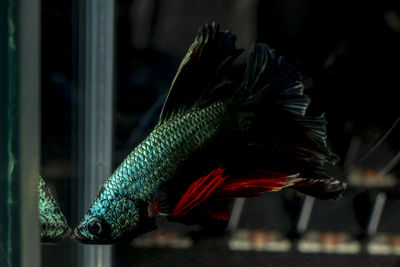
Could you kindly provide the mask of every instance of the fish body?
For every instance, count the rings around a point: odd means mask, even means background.
[[[321,198],[335,198],[344,190],[344,184],[325,175],[321,166],[325,163],[334,161],[335,157],[326,146],[325,117],[311,117],[304,114],[310,100],[304,95],[300,75],[269,47],[261,44],[255,45],[250,52],[247,68],[242,77],[228,77],[232,62],[243,51],[235,48],[235,37],[228,32],[221,32],[216,24],[203,26],[181,64],[160,116],[159,122],[149,136],[134,149],[104,184],[94,202],[74,232],[74,238],[84,243],[113,243],[132,238],[142,233],[155,229],[161,222],[171,220],[187,222],[206,215],[215,219],[226,219],[226,200],[238,197],[250,197],[288,187]]]
[[[42,242],[55,241],[53,240],[65,239],[69,238],[72,231],[68,225],[67,221],[65,217],[61,211],[58,205],[51,192],[44,181],[40,176],[38,188],[39,192],[39,204],[38,202],[40,225],[40,237]]]
[[[145,201],[149,201],[153,195],[154,188],[173,178],[178,168],[194,153],[199,150],[221,133],[223,129],[229,127],[229,121],[227,118],[226,110],[223,103],[217,103],[203,109],[199,109],[174,118],[156,127],[148,137],[136,147],[118,168],[104,186],[104,190],[111,192],[117,189],[119,192],[123,192],[128,195],[134,195]]]
[[[111,234],[115,236],[128,230],[132,227],[131,223],[138,221],[139,214],[135,212],[137,205],[149,206],[153,198],[155,189],[161,186],[175,177],[178,170],[192,155],[206,146],[232,124],[228,112],[224,103],[219,102],[202,109],[196,109],[181,116],[177,116],[157,126],[144,141],[135,148],[115,171],[102,187],[101,192],[91,208],[94,213],[106,215],[104,220],[116,221],[120,219],[124,222],[117,223],[118,227],[113,229]],[[113,200],[117,200],[121,196],[128,201],[116,204],[116,209],[110,209]],[[87,216],[86,221],[90,221],[91,216]]]

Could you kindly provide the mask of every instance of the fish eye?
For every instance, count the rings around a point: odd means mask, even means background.
[[[87,228],[90,234],[91,233],[93,235],[98,236],[102,235],[104,232],[104,222],[96,218],[94,218],[90,221],[89,222]]]

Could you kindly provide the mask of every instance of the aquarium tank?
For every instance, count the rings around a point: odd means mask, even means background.
[[[0,267],[42,267],[209,266],[400,266],[400,111],[398,98],[400,66],[400,5],[392,1],[358,1],[233,0],[81,0],[2,0],[0,7]]]

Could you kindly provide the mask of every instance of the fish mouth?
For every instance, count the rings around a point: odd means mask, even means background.
[[[86,244],[111,244],[115,242],[109,241],[104,241],[100,239],[95,239],[93,240],[88,238],[81,234],[81,233],[78,227],[76,228],[75,228],[73,236],[74,240],[75,240],[81,243]]]
[[[72,229],[69,227],[66,229],[65,229],[64,233],[60,236],[62,239],[66,239],[70,238],[72,233]]]
[[[83,235],[81,233],[78,227],[77,226],[74,230],[73,239],[81,243],[85,244],[104,245],[111,245],[117,243],[124,242],[128,242],[134,237],[130,236],[129,238],[111,239],[93,239],[95,240],[86,237]]]
[[[91,243],[89,239],[82,235],[78,228],[75,228],[73,235],[73,238],[78,241],[82,243]]]
[[[55,236],[49,235],[47,235],[41,236],[41,242],[44,243],[55,243],[59,242],[64,241],[71,238],[72,230],[70,227],[67,227],[62,233]]]

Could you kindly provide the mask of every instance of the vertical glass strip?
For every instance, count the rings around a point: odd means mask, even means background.
[[[0,133],[0,185],[1,189],[0,200],[0,266],[39,266],[40,257],[39,248],[39,231],[37,199],[37,189],[39,158],[39,4],[37,0],[30,1],[26,0],[16,1],[1,1],[0,8],[1,15],[0,52],[0,102]]]
[[[38,206],[37,186],[39,174],[40,158],[40,94],[40,0],[21,0],[18,17],[20,25],[19,36],[19,63],[18,70],[19,74],[20,102],[19,140],[20,150],[20,155],[19,159],[20,167],[20,175],[21,227],[21,244],[22,252],[21,254],[22,266],[40,266],[39,225],[31,222],[38,222]]]
[[[8,1],[7,12],[8,24],[7,49],[8,54],[7,57],[7,95],[8,105],[6,113],[7,117],[6,126],[7,142],[5,148],[7,152],[7,171],[6,176],[7,200],[7,228],[6,249],[9,266],[21,266],[21,262],[19,259],[21,254],[20,245],[20,240],[21,236],[19,230],[21,226],[20,221],[20,189],[20,169],[18,165],[16,166],[19,156],[19,146],[18,139],[19,125],[18,121],[19,117],[18,112],[19,98],[18,100],[19,93],[17,71],[18,54],[17,46],[19,42],[17,32],[20,26],[17,17],[17,2],[12,0]]]
[[[85,74],[84,76],[85,104],[84,111],[83,136],[84,156],[81,162],[83,173],[80,196],[80,214],[83,215],[92,203],[103,183],[111,174],[112,153],[113,117],[114,51],[113,47],[114,41],[114,1],[102,0],[86,0],[85,5],[84,18],[85,44],[83,53],[84,57]],[[95,266],[106,267],[111,265],[111,246],[104,246],[86,245],[81,247],[80,251],[82,259],[81,263],[86,267]]]
[[[9,209],[8,204],[8,178],[9,160],[10,162],[8,151],[8,140],[10,135],[9,130],[9,122],[8,115],[10,103],[9,102],[8,51],[9,20],[8,15],[8,11],[9,1],[0,1],[0,266],[9,266],[8,245],[8,213]]]

